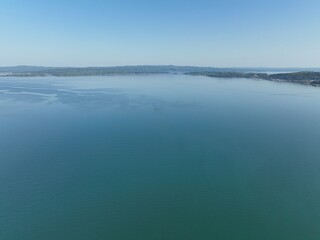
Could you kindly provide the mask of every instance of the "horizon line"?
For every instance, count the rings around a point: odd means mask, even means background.
[[[25,67],[31,67],[52,68],[102,68],[123,67],[187,67],[208,68],[214,68],[219,69],[228,68],[233,69],[231,68],[242,69],[247,69],[245,68],[254,69],[320,69],[320,65],[319,67],[265,67],[261,66],[259,67],[245,66],[247,67],[241,66],[243,67],[235,66],[218,66],[220,67],[214,66],[209,66],[189,65],[184,65],[164,64],[140,64],[134,65],[136,64],[130,65],[101,65],[93,66],[95,65],[87,66],[60,66],[40,65],[32,65],[23,64],[19,65],[6,65],[0,66],[0,68],[4,68]]]

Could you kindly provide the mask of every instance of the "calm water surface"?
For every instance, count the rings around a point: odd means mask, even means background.
[[[214,240],[320,240],[320,88],[281,83],[240,79],[219,79],[174,75],[142,76],[87,77],[71,78],[0,78],[0,240],[105,240]]]

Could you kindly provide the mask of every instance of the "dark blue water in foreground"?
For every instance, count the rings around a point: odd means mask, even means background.
[[[0,78],[0,240],[157,240],[320,240],[320,89],[308,86],[241,79],[215,79],[211,78],[167,75],[157,76],[136,76],[63,78]]]

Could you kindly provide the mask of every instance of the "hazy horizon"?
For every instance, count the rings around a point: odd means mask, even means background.
[[[123,67],[157,67],[155,66],[164,67],[168,66],[177,67],[193,67],[206,68],[227,69],[319,69],[320,71],[320,66],[302,67],[298,66],[294,66],[282,67],[283,66],[276,67],[254,66],[256,67],[250,66],[241,66],[243,67],[235,66],[212,66],[202,65],[204,66],[198,65],[185,65],[163,64],[149,64],[127,65],[86,65],[80,66],[74,65],[76,66],[66,65],[57,66],[45,65],[35,65],[23,64],[21,65],[0,65],[0,68],[10,68],[29,67],[50,68],[102,68]]]

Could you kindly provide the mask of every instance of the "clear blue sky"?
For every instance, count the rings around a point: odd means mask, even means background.
[[[213,66],[226,66],[305,67],[320,67],[320,0],[199,0],[95,0],[54,0],[50,1],[24,0],[0,0],[0,66],[14,65],[93,66],[162,64]]]

